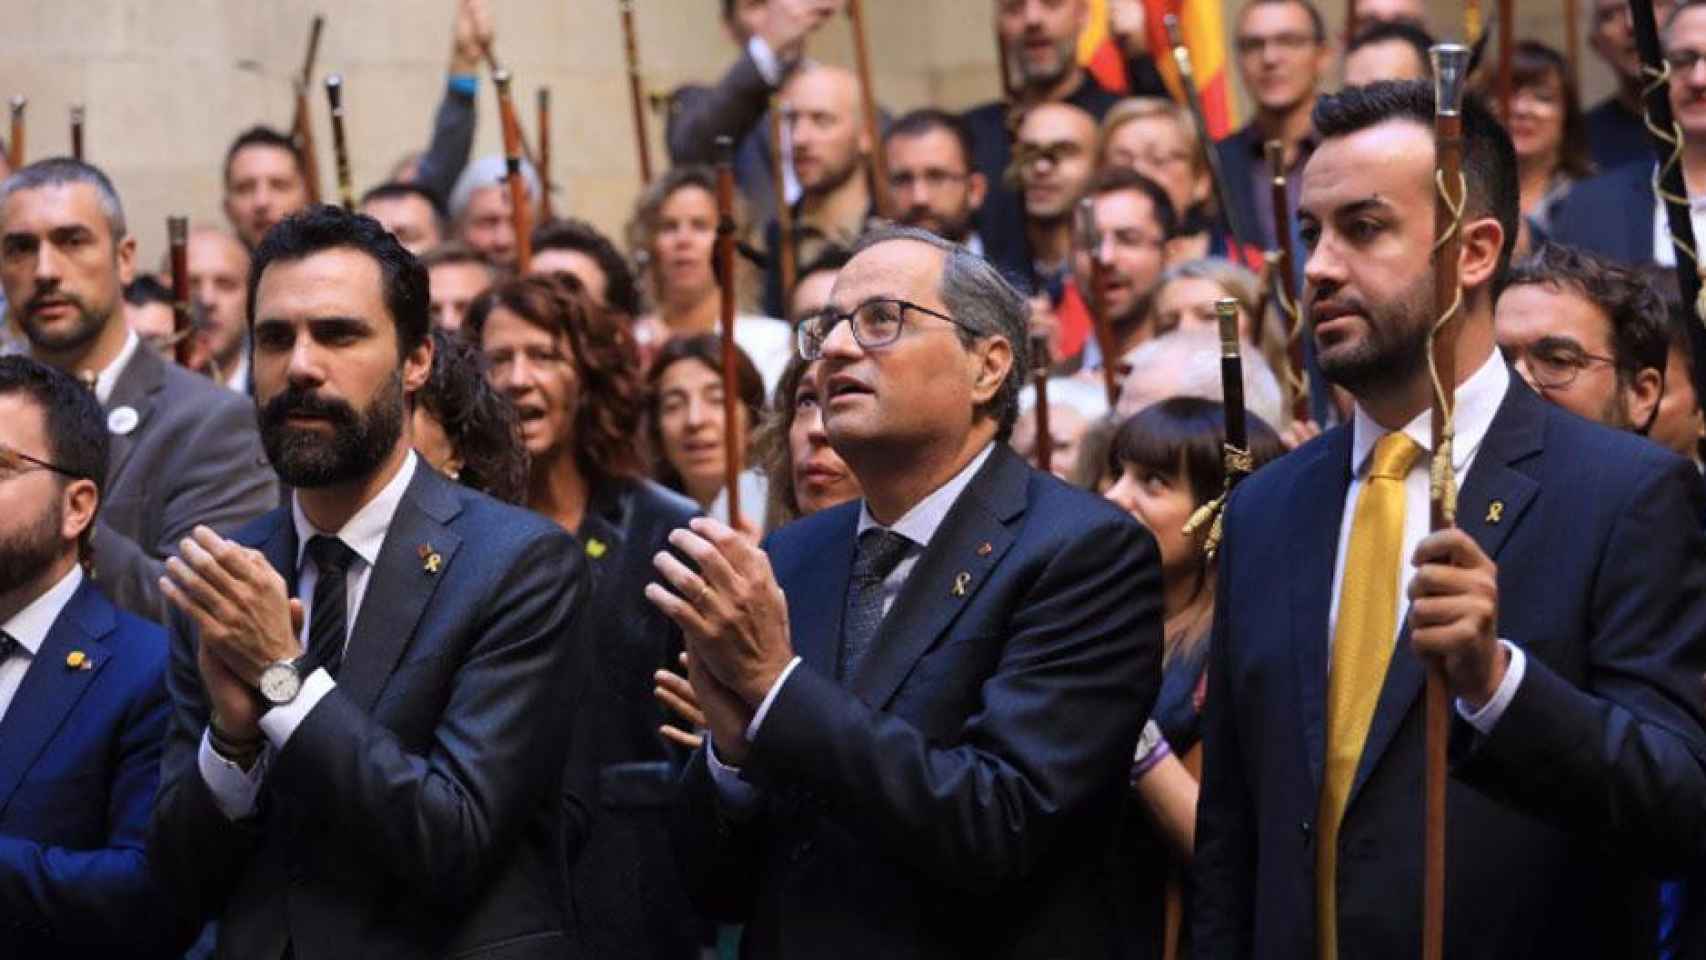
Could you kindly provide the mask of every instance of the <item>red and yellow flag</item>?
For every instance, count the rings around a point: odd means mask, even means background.
[[[1179,17],[1210,136],[1216,140],[1230,134],[1237,127],[1228,69],[1229,63],[1222,0],[1144,0],[1147,41],[1156,64],[1175,99],[1183,103],[1183,92],[1164,24],[1164,16],[1171,12]],[[1109,29],[1108,0],[1089,0],[1090,16],[1088,25],[1079,38],[1078,58],[1104,88],[1116,92],[1128,92],[1129,86],[1119,45]]]

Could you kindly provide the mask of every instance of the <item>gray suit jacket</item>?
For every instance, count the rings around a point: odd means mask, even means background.
[[[135,426],[126,433],[113,432],[102,508],[93,540],[95,575],[103,591],[121,608],[155,622],[165,622],[165,601],[155,584],[177,542],[200,523],[226,534],[277,504],[276,477],[264,458],[252,400],[167,362],[148,348],[138,348],[117,380],[105,408],[110,416],[124,406],[136,411]]]
[[[729,135],[736,143],[734,164],[737,182],[748,203],[749,222],[762,224],[775,215],[776,204],[768,127],[766,116],[772,91],[749,54],[745,50],[714,87],[691,85],[678,88],[671,97],[666,137],[672,163],[678,165],[716,163],[715,140],[718,135]]]

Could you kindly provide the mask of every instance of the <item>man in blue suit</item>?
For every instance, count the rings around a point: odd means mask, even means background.
[[[1417,83],[1372,85],[1323,99],[1314,116],[1323,141],[1304,172],[1300,218],[1308,246],[1307,304],[1323,373],[1356,396],[1354,419],[1252,476],[1229,504],[1210,667],[1197,856],[1196,948],[1202,956],[1285,958],[1416,957],[1421,937],[1424,657],[1442,663],[1452,704],[1446,862],[1446,957],[1653,956],[1657,879],[1706,851],[1706,751],[1700,679],[1706,667],[1706,541],[1698,525],[1706,500],[1692,465],[1635,436],[1588,423],[1536,397],[1496,354],[1491,316],[1516,233],[1515,159],[1509,140],[1478,100],[1463,108],[1467,194],[1460,263],[1464,315],[1456,349],[1454,469],[1459,529],[1427,535],[1431,388],[1425,349],[1434,318],[1430,256],[1436,234],[1432,91]]]
[[[81,562],[100,502],[108,448],[105,420],[95,395],[62,372],[21,356],[0,358],[0,523],[0,957],[170,956],[175,937],[144,851],[168,710],[163,681],[166,645],[162,629],[116,609],[84,574]]]
[[[1030,468],[1006,446],[1026,368],[1025,303],[988,262],[925,231],[897,227],[868,236],[836,280],[831,309],[801,326],[801,353],[822,360],[820,383],[828,435],[863,485],[864,497],[780,530],[761,551],[721,524],[700,519],[670,538],[692,566],[664,553],[648,595],[685,630],[690,678],[710,725],[710,739],[689,764],[676,843],[691,890],[719,917],[743,923],[746,957],[1104,957],[1113,955],[1114,904],[1103,854],[1114,833],[1137,736],[1158,691],[1160,650],[1160,569],[1154,540],[1117,508]]]

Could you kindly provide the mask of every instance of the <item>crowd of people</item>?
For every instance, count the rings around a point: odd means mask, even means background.
[[[840,0],[725,0],[708,10],[740,52],[721,79],[670,96],[667,169],[644,188],[622,237],[544,210],[549,177],[472,153],[481,69],[496,34],[486,0],[455,0],[452,55],[429,141],[347,209],[310,203],[308,159],[289,132],[239,122],[223,163],[225,225],[194,224],[186,244],[191,304],[174,303],[170,263],[140,264],[119,188],[97,165],[53,156],[0,172],[0,957],[1269,957],[1416,956],[1422,942],[1424,671],[1439,667],[1450,701],[1445,956],[1706,958],[1706,426],[1694,384],[1696,304],[1681,304],[1627,0],[1592,0],[1587,36],[1620,85],[1605,103],[1584,109],[1568,57],[1539,41],[1517,41],[1503,97],[1483,65],[1462,111],[1464,184],[1451,433],[1434,435],[1435,107],[1424,2],[1358,0],[1351,36],[1332,37],[1314,0],[1244,0],[1227,10],[1250,122],[1215,143],[1169,91],[1138,0],[1106,3],[1129,89],[1107,90],[1077,59],[1087,0],[991,0],[1010,90],[966,112],[888,103],[871,131],[858,75],[808,52]],[[1685,185],[1706,195],[1706,2],[1655,0]],[[737,260],[722,280],[715,141],[735,143]],[[1243,381],[1227,408],[1216,302],[1234,304]],[[1429,532],[1430,489],[1454,479],[1456,528]],[[1266,157],[1276,143],[1288,190],[1280,209]],[[507,176],[520,176],[530,216],[516,217]]]

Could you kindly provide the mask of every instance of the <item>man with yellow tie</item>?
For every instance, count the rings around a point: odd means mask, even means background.
[[[1323,374],[1356,397],[1352,420],[1249,478],[1228,507],[1205,710],[1204,775],[1197,836],[1194,932],[1197,956],[1324,960],[1418,956],[1422,910],[1424,657],[1440,658],[1453,702],[1447,812],[1446,957],[1653,957],[1657,881],[1706,849],[1706,749],[1700,677],[1706,670],[1706,492],[1688,463],[1637,437],[1590,424],[1538,399],[1495,351],[1491,306],[1503,283],[1517,226],[1515,158],[1509,139],[1478,101],[1463,108],[1466,202],[1459,267],[1465,317],[1457,340],[1453,464],[1460,487],[1457,530],[1428,535],[1431,387],[1425,350],[1434,314],[1431,257],[1436,234],[1432,91],[1422,83],[1376,84],[1321,99],[1313,116],[1321,142],[1303,172],[1300,208],[1310,322]]]

